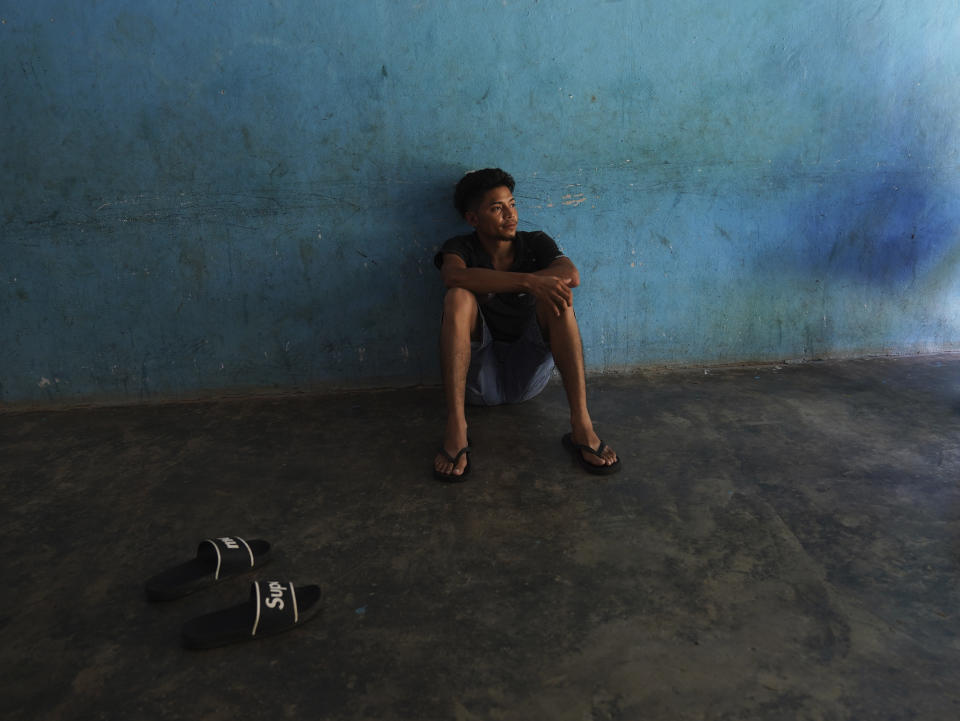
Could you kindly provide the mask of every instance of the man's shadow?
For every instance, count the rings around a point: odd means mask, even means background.
[[[448,238],[470,231],[453,206],[454,187],[464,171],[456,169],[438,171],[431,179],[412,183],[402,203],[396,206],[395,227],[402,228],[406,236],[399,249],[398,272],[402,289],[398,299],[398,308],[384,311],[395,313],[412,376],[418,385],[437,386],[441,383],[438,343],[442,306],[445,289],[434,258],[442,245]]]

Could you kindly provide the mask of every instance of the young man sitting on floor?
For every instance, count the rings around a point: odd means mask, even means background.
[[[572,303],[572,289],[579,285],[579,271],[543,231],[518,231],[513,177],[499,169],[483,169],[466,174],[456,186],[454,205],[475,232],[449,239],[434,258],[447,288],[441,330],[441,362],[447,409],[447,421],[443,444],[434,461],[434,477],[444,481],[463,481],[470,469],[465,403],[491,405],[522,402],[535,396],[546,386],[555,365],[559,369],[570,408],[571,432],[563,437],[563,445],[575,453],[581,466],[592,473],[609,474],[621,468],[617,454],[596,435],[587,407],[583,353],[580,335]]]

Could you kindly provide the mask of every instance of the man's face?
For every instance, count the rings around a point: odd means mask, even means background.
[[[487,191],[475,209],[467,212],[465,217],[468,223],[476,229],[478,235],[492,240],[503,241],[509,241],[515,239],[518,218],[515,199],[507,186],[500,186]]]

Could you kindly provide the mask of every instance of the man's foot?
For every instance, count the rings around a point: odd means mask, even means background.
[[[443,445],[434,460],[434,475],[438,480],[449,481],[461,480],[469,472],[469,458],[470,448],[465,426],[464,428],[448,428]]]
[[[608,474],[616,472],[620,469],[620,461],[615,451],[604,443],[591,428],[587,431],[573,432],[565,435],[562,440],[564,447],[574,454],[580,465],[589,472],[597,474]]]
[[[453,469],[449,472],[443,472],[434,468],[434,476],[436,480],[447,482],[458,482],[466,479],[470,469],[469,455],[471,451],[470,446],[465,446],[458,451],[455,455],[448,454],[445,449],[441,449],[438,458],[442,457],[446,461],[446,465]],[[467,459],[462,464],[461,459]]]

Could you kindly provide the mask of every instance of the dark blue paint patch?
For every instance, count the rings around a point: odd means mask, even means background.
[[[942,204],[942,191],[931,177],[913,173],[879,173],[866,176],[854,175],[841,176],[796,208],[797,226],[801,233],[800,240],[806,244],[804,271],[816,277],[843,277],[883,287],[896,287],[913,280],[926,258],[939,257],[955,239],[956,208]]]

